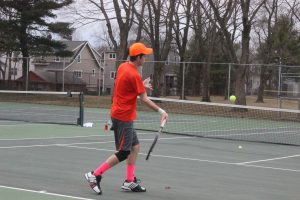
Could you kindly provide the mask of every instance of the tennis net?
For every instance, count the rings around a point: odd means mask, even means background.
[[[228,104],[212,103],[203,102],[149,97],[155,102],[169,113],[169,120],[163,132],[175,134],[214,138],[262,142],[283,144],[300,145],[300,110],[266,108],[266,107],[245,106]],[[144,130],[157,131],[159,122],[158,114],[147,109],[139,103],[138,106],[138,116],[135,125],[136,129]]]
[[[64,124],[68,124],[83,125],[83,94],[79,92],[58,92],[36,91],[20,91],[0,90],[0,120],[19,121],[29,122],[34,123],[45,123]]]

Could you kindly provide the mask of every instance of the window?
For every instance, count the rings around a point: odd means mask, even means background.
[[[17,75],[17,68],[13,68],[10,70],[10,74],[14,76]]]
[[[116,59],[116,54],[114,53],[110,53],[109,55],[109,59]]]
[[[77,62],[80,63],[81,61],[81,57],[80,53],[77,57]]]
[[[115,79],[115,71],[111,71],[110,73],[110,77],[111,79]]]
[[[56,62],[60,62],[60,57],[56,56],[54,60]]]
[[[75,70],[74,73],[74,77],[81,78],[82,78],[82,70]]]
[[[170,56],[168,55],[166,62],[165,60],[165,65],[169,65],[170,63],[169,64],[170,60]]]
[[[94,68],[92,71],[92,76],[95,76],[96,74],[96,70]]]

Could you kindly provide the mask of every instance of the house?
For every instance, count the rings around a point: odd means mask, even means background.
[[[65,92],[66,91],[76,91],[81,92],[86,90],[86,83],[80,78],[76,77],[71,74],[67,74],[64,76],[64,80],[63,82],[62,76],[57,76],[59,75],[55,72],[39,71],[29,71],[28,76],[28,77],[30,84],[28,90],[41,91],[41,90],[46,91],[61,91],[62,89],[62,84],[64,83]],[[14,86],[14,88],[21,89],[22,89],[22,86],[23,76],[13,82]]]
[[[114,82],[116,74],[116,64],[117,66],[116,57],[116,52],[112,50],[105,50],[99,53],[101,56],[101,65],[103,68],[102,81],[102,85],[104,85],[104,87],[102,89],[102,93],[104,94],[108,94],[108,95],[112,94],[114,86]]]
[[[103,80],[102,69],[100,60],[102,56],[93,48],[90,45],[87,41],[61,41],[66,45],[68,50],[73,52],[73,56],[69,57],[47,56],[43,56],[34,58],[33,62],[35,70],[34,71],[38,73],[43,73],[47,72],[55,75],[55,77],[61,77],[61,88],[58,87],[57,90],[66,91],[65,84],[68,77],[74,77],[68,80],[76,80],[80,79],[86,83],[86,91],[89,93],[93,93],[98,94],[102,90]],[[76,85],[76,82],[73,83]]]
[[[112,94],[114,86],[114,81],[116,74],[116,67],[117,63],[116,56],[116,52],[112,50],[107,50],[100,52],[101,58],[101,65],[103,68],[104,91],[102,91],[106,94]],[[164,64],[164,68],[163,73],[164,75],[163,84],[166,91],[164,93],[168,95],[177,95],[177,77],[179,73],[179,64],[174,62],[179,62],[179,58],[178,54],[174,51],[174,52],[170,53],[168,59]],[[154,60],[153,55],[148,55],[145,64],[140,72],[144,80],[149,77],[153,80],[155,63]],[[150,93],[151,96],[151,90]],[[123,62],[125,61],[120,61]]]
[[[17,51],[15,51],[11,54],[13,55],[9,58],[5,56],[1,56],[0,59],[0,67],[3,71],[5,74],[0,73],[0,80],[4,80],[3,79],[7,80],[11,80],[13,81],[19,79],[22,75],[22,65],[23,61],[21,52]],[[34,70],[34,66],[32,63],[32,58],[28,58],[27,61],[29,60],[29,70]]]

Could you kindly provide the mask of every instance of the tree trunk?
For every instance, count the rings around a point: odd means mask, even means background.
[[[266,80],[265,72],[266,73],[265,67],[262,67],[260,75],[260,84],[258,89],[258,93],[256,103],[264,103],[263,97],[264,95],[264,91]]]
[[[158,63],[155,64],[154,68],[153,85],[153,91],[152,95],[156,97],[159,97],[164,89],[165,88],[164,86],[164,82],[163,78],[164,80],[163,71],[163,63],[158,62]]]
[[[209,89],[210,83],[209,85],[210,79],[210,68],[211,64],[209,62],[205,64],[202,69],[203,78],[202,81],[202,101],[206,102],[210,102],[211,101],[210,98],[210,93]]]

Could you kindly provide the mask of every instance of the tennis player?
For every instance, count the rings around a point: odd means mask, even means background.
[[[136,118],[136,109],[137,97],[140,96],[141,101],[151,108],[159,113],[161,122],[164,120],[168,120],[168,114],[148,98],[145,87],[151,88],[151,84],[149,84],[149,79],[147,79],[143,82],[141,76],[138,71],[138,68],[144,64],[145,60],[145,55],[149,55],[153,52],[152,48],[148,48],[142,43],[139,42],[132,44],[129,48],[130,61],[124,63],[119,66],[116,77],[111,112],[111,116],[115,139],[115,143],[117,152],[109,157],[99,167],[92,171],[85,174],[85,178],[89,183],[91,188],[98,194],[102,194],[100,183],[103,174],[108,170],[117,164],[125,160],[126,160],[126,178],[121,188],[123,191],[142,192],[146,192],[145,188],[139,185],[140,181],[134,176],[136,162],[138,154],[140,150],[140,144],[135,130],[133,126],[133,122]]]

